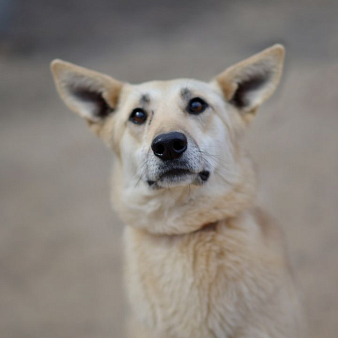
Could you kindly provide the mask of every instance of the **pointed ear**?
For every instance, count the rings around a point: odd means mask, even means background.
[[[60,60],[54,60],[51,64],[51,68],[56,86],[61,97],[68,108],[77,113],[91,123],[100,122],[110,114],[115,108],[118,102],[119,95],[123,84],[120,82],[106,75],[92,71],[82,67]]]
[[[221,88],[227,101],[236,107],[242,112],[255,112],[258,107],[273,94],[280,80],[282,71],[285,51],[282,45],[277,44],[227,69],[216,78],[217,83]]]

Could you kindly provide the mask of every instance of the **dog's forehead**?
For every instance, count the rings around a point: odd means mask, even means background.
[[[176,80],[162,81],[152,81],[139,84],[135,85],[132,85],[132,90],[140,94],[143,100],[146,101],[161,99],[163,96],[170,97],[180,95],[184,97],[185,95],[202,93],[208,92],[212,92],[212,87],[208,83],[192,79],[174,79]]]

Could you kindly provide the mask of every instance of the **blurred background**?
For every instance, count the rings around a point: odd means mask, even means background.
[[[248,134],[247,144],[259,169],[261,204],[276,217],[286,233],[292,264],[302,292],[310,326],[310,337],[336,338],[338,330],[338,56],[338,0],[265,1],[261,0],[158,1],[76,0],[0,0],[0,298],[0,338],[55,338],[124,337],[123,330],[126,307],[124,301],[122,273],[122,224],[110,208],[108,181],[112,159],[111,153],[88,130],[84,122],[66,109],[56,93],[49,69],[50,60],[57,57],[109,74],[121,80],[137,83],[149,80],[188,77],[207,80],[231,65],[277,42],[285,44],[287,51],[285,73],[279,90],[262,108]]]

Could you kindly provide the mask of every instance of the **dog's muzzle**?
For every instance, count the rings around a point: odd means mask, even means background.
[[[149,186],[158,188],[192,184],[201,185],[209,179],[210,171],[204,169],[201,159],[201,155],[198,146],[194,141],[189,139],[190,144],[188,149],[188,140],[187,136],[180,132],[175,131],[172,132],[161,134],[155,137],[151,145],[151,149],[153,154],[153,160],[149,161],[154,165],[147,166],[150,171],[147,181]]]

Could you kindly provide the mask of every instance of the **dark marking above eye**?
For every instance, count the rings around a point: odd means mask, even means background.
[[[184,99],[188,101],[192,96],[192,94],[190,90],[186,87],[184,88],[182,88],[181,91],[181,95],[183,98]]]
[[[269,79],[270,75],[271,74],[268,73],[264,74],[258,74],[238,83],[238,87],[230,102],[239,108],[243,108],[247,106],[249,104],[248,97],[248,93],[257,90],[263,86]]]
[[[148,94],[143,94],[142,96],[141,94],[140,103],[142,105],[149,104],[150,102],[150,98]]]
[[[95,111],[93,112],[94,116],[95,116],[101,119],[105,118],[109,115],[114,111],[114,109],[108,105],[101,92],[95,91],[89,88],[83,87],[76,87],[74,88],[70,88],[70,90],[73,96],[82,101],[93,103],[95,106]]]

